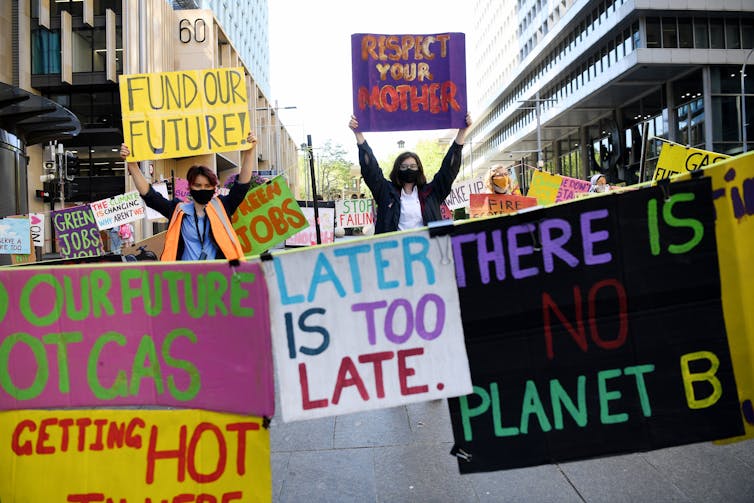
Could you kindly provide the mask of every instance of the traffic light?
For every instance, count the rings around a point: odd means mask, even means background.
[[[45,182],[53,182],[56,178],[56,170],[57,172],[55,161],[47,160],[43,162],[44,174],[40,176],[40,181],[44,183]]]
[[[66,176],[71,177],[78,175],[79,171],[79,161],[78,156],[74,153],[70,151],[65,151],[65,158]]]

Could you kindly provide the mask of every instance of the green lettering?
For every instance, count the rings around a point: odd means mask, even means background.
[[[195,365],[188,361],[173,358],[170,354],[170,348],[177,337],[186,337],[191,343],[195,344],[197,340],[195,333],[188,329],[182,328],[178,328],[170,332],[166,337],[162,346],[162,355],[163,359],[167,365],[175,368],[184,370],[190,377],[190,381],[188,386],[184,391],[179,390],[175,384],[175,378],[171,374],[167,379],[167,386],[170,393],[176,400],[186,401],[195,398],[201,388],[201,381],[199,372]]]
[[[80,288],[80,293],[81,309],[77,311],[74,296],[73,286],[71,278],[68,275],[63,278],[65,298],[65,307],[68,318],[74,321],[81,321],[88,317],[90,310],[90,302],[88,278],[84,275],[79,278]]]
[[[702,239],[704,234],[704,228],[701,222],[692,218],[676,218],[672,213],[672,207],[678,202],[694,201],[695,197],[694,193],[679,193],[671,196],[669,201],[663,208],[663,217],[667,224],[673,227],[688,227],[692,229],[693,235],[691,239],[683,244],[669,244],[668,251],[673,254],[683,254],[688,252],[698,245]]]
[[[198,275],[196,283],[196,291],[194,291],[194,285],[192,281],[184,281],[184,300],[185,308],[189,316],[193,318],[200,318],[204,316],[207,296],[207,292],[205,279],[203,275]]]
[[[473,437],[470,419],[472,417],[476,417],[484,413],[489,409],[490,403],[490,396],[484,388],[477,386],[473,386],[473,393],[480,397],[481,403],[473,409],[469,408],[468,397],[471,395],[459,396],[459,403],[464,434],[464,441],[471,441]]]
[[[132,377],[129,391],[132,396],[139,395],[141,380],[145,378],[153,378],[156,390],[158,394],[162,394],[164,391],[160,366],[155,345],[152,337],[145,335],[141,340],[134,359],[132,370]]]
[[[100,354],[104,346],[110,342],[114,342],[121,346],[126,346],[126,340],[124,336],[116,332],[107,332],[96,340],[90,353],[87,366],[87,376],[90,388],[94,395],[99,399],[105,400],[127,395],[127,376],[123,370],[119,370],[111,388],[104,388],[99,381],[97,372],[100,360]]]
[[[652,364],[646,364],[644,365],[638,365],[624,368],[624,374],[629,375],[634,375],[636,380],[637,390],[639,395],[642,412],[645,417],[652,417],[651,408],[645,382],[643,376],[644,373],[653,372],[656,366]]]
[[[502,418],[499,393],[497,383],[495,382],[490,383],[490,392],[492,403],[492,409],[494,433],[497,437],[514,436],[519,435],[519,429],[515,427],[502,427]]]
[[[532,414],[536,415],[543,433],[550,431],[552,427],[546,415],[534,381],[527,380],[522,406],[520,430],[521,434],[527,434],[529,419]]]
[[[2,282],[0,282],[0,323],[4,320],[8,310],[9,306],[9,297],[6,289]]]
[[[233,273],[235,274],[231,283],[231,312],[233,316],[244,317],[254,317],[254,309],[242,307],[239,302],[249,296],[249,292],[243,288],[242,289],[241,283],[253,283],[256,279],[254,273],[248,272]]]
[[[16,333],[10,335],[4,339],[0,345],[0,384],[7,394],[18,400],[29,400],[35,398],[41,394],[48,380],[49,374],[49,368],[44,347],[39,340],[26,333]],[[25,343],[31,350],[37,363],[37,372],[34,381],[28,388],[24,389],[18,388],[13,382],[10,375],[10,353],[17,342]]]
[[[209,316],[216,316],[219,311],[224,317],[228,315],[227,307],[223,301],[223,297],[227,291],[228,287],[227,283],[227,279],[225,275],[216,271],[211,271],[206,274],[206,280],[208,285],[207,292],[208,296],[207,301],[207,312]]]
[[[125,268],[120,273],[121,294],[122,312],[124,314],[131,314],[133,310],[133,300],[143,295],[143,291],[144,271],[139,269]],[[130,283],[136,279],[140,281],[140,286],[137,288],[132,287]]]
[[[113,305],[108,296],[109,291],[111,287],[112,279],[109,273],[104,270],[93,270],[90,275],[90,286],[92,294],[92,313],[97,318],[101,317],[105,313],[112,316],[116,313]]]
[[[657,256],[661,251],[659,239],[659,233],[657,209],[657,200],[653,199],[648,201],[647,216],[647,220],[650,243],[650,250],[653,256]]]
[[[579,427],[585,427],[588,421],[587,408],[585,397],[586,377],[580,374],[577,379],[577,394],[578,408],[574,403],[568,394],[557,379],[550,380],[550,394],[553,410],[553,418],[556,430],[561,430],[564,428],[562,408],[564,405],[571,417]]]
[[[178,292],[178,282],[182,280],[185,281],[190,279],[190,273],[177,271],[163,271],[162,276],[163,280],[167,281],[168,295],[171,305],[171,314],[179,314],[183,312],[183,306],[180,300],[180,296]]]
[[[607,391],[606,380],[618,377],[623,374],[620,369],[611,369],[598,372],[598,387],[600,403],[600,418],[602,424],[614,424],[628,421],[628,414],[624,413],[614,414],[610,414],[609,409],[609,401],[613,400],[620,399],[622,395],[620,391]]]
[[[67,345],[71,343],[81,342],[83,337],[81,332],[67,332],[63,333],[54,333],[45,335],[42,340],[46,344],[57,346],[57,358],[59,378],[59,389],[61,393],[67,393],[70,391],[69,368],[69,362],[68,358]]]
[[[30,278],[22,289],[20,300],[20,305],[21,311],[25,319],[34,326],[46,326],[54,323],[58,321],[62,312],[63,292],[61,286],[53,274],[39,274]],[[54,289],[54,297],[53,302],[45,298],[43,302],[38,302],[39,306],[47,305],[51,305],[51,309],[46,315],[37,315],[32,308],[31,297],[36,287],[41,284],[48,284]]]

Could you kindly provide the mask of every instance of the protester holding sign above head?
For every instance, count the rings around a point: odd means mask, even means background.
[[[450,193],[453,183],[459,172],[461,164],[461,154],[467,129],[472,123],[470,115],[466,113],[466,127],[459,129],[456,136],[443,160],[440,168],[431,181],[427,182],[419,155],[412,152],[404,152],[396,158],[389,176],[389,180],[384,177],[377,160],[359,128],[358,120],[352,114],[349,126],[354,132],[357,142],[362,176],[373,195],[377,208],[374,233],[380,233],[417,228],[442,219],[440,205]]]
[[[218,185],[218,179],[215,173],[206,166],[196,165],[189,169],[186,176],[193,201],[185,202],[178,199],[169,200],[154,190],[144,176],[135,162],[128,163],[128,168],[137,189],[148,206],[169,219],[169,224],[161,261],[186,260],[209,260],[216,259],[243,260],[244,256],[241,245],[231,223],[231,217],[244,198],[249,188],[252,175],[253,163],[252,153],[257,141],[255,133],[249,133],[246,142],[246,149],[242,154],[241,167],[237,181],[226,196],[215,196]],[[120,150],[121,158],[125,159],[131,154],[127,145],[122,144]]]

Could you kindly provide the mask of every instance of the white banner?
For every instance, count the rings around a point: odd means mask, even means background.
[[[335,202],[336,220],[335,227],[348,228],[362,227],[369,224],[374,224],[374,201],[371,199],[348,199]]]
[[[309,227],[302,230],[292,236],[285,241],[285,246],[304,246],[317,245],[315,222],[314,211],[314,207],[300,207],[303,213],[309,223]],[[334,208],[318,207],[318,213],[320,224],[320,244],[334,243],[334,218],[335,212]]]
[[[46,219],[44,213],[29,213],[30,227],[33,246],[38,247],[44,247],[45,229]]]
[[[445,203],[449,209],[454,210],[463,207],[469,207],[470,194],[485,193],[484,181],[481,177],[476,179],[459,182],[453,185],[451,192],[445,200]]]
[[[137,191],[132,191],[114,197],[93,202],[89,204],[94,215],[99,230],[105,230],[141,219],[145,214],[145,206],[141,197]]]
[[[430,237],[427,229],[368,240],[307,249],[273,256],[273,260],[263,262],[270,296],[273,351],[280,390],[283,421],[317,418],[469,394],[472,388],[464,341],[450,236]]]

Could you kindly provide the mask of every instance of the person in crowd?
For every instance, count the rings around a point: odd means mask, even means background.
[[[485,187],[489,193],[504,194],[514,194],[515,184],[513,177],[510,172],[509,168],[502,165],[493,165],[490,169],[485,177],[484,182]]]
[[[459,172],[461,164],[461,154],[467,129],[472,123],[470,115],[466,114],[466,127],[459,129],[456,136],[443,160],[440,168],[431,181],[427,183],[422,162],[415,152],[403,152],[395,160],[388,180],[384,177],[377,160],[359,128],[358,120],[352,115],[348,126],[353,130],[356,138],[362,177],[372,193],[377,209],[374,230],[374,234],[417,228],[442,219],[440,205],[450,193],[452,185]]]
[[[169,223],[161,260],[165,261],[186,260],[211,260],[216,259],[243,260],[244,256],[240,243],[231,223],[231,217],[244,198],[250,186],[253,166],[253,157],[252,152],[257,142],[256,134],[250,133],[247,138],[246,148],[241,155],[241,167],[237,181],[226,196],[216,196],[218,181],[217,175],[206,166],[196,165],[190,167],[186,175],[190,190],[192,201],[186,202],[176,199],[169,200],[154,190],[140,170],[136,162],[128,162],[128,169],[138,191],[148,206],[169,219]],[[121,157],[125,160],[130,154],[129,146],[122,144],[120,150]]]
[[[591,177],[590,181],[591,185],[589,191],[591,193],[596,193],[607,192],[609,189],[606,179],[605,175],[598,173]]]

